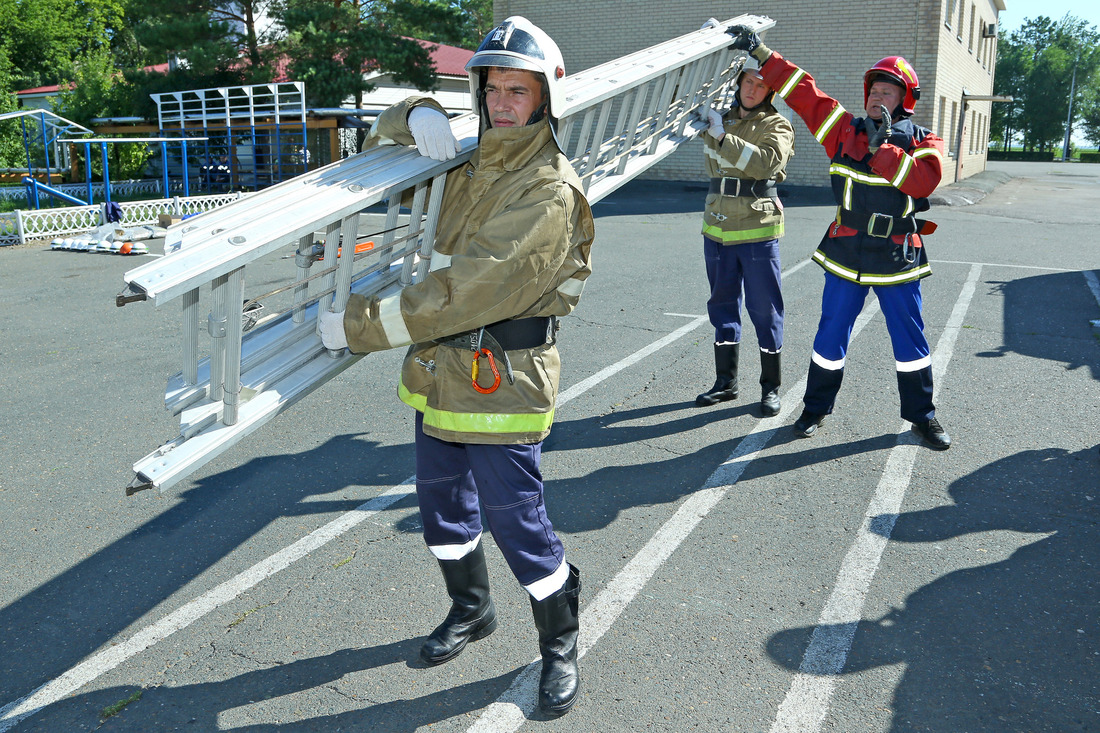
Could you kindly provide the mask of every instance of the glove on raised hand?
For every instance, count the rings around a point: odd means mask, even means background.
[[[407,120],[410,132],[420,153],[435,160],[442,161],[453,159],[459,150],[458,142],[452,132],[446,115],[428,106],[417,106],[409,114]]]
[[[869,151],[873,154],[878,150],[880,146],[887,142],[892,134],[891,117],[889,113],[884,107],[880,107],[882,118],[877,128],[874,132],[869,134],[868,145]]]
[[[721,140],[725,133],[722,117],[717,111],[712,108],[708,108],[706,113],[708,126],[707,132],[713,139]]]
[[[348,344],[343,323],[345,311],[332,312],[326,309],[321,312],[319,319],[319,330],[323,345],[328,349],[335,350],[347,348]]]
[[[753,56],[762,64],[771,56],[771,50],[763,44],[758,34],[750,27],[746,25],[735,25],[726,28],[726,33],[732,37],[731,48],[742,50]]]

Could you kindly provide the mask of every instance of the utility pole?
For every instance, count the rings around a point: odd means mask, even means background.
[[[1075,83],[1078,60],[1078,56],[1075,60],[1071,82],[1071,88],[1069,98],[1069,108],[1067,116],[1066,128],[1063,147],[1063,161],[1070,161],[1070,146],[1072,125],[1075,90]]]

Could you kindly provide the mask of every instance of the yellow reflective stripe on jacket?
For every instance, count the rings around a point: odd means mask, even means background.
[[[806,72],[801,69],[796,68],[794,72],[791,76],[777,91],[780,96],[785,99],[796,87],[798,82],[806,75]]]
[[[840,163],[832,162],[829,171],[830,175],[838,175],[856,182],[868,185],[891,186],[891,182],[880,176],[874,174],[862,172]]]
[[[725,243],[747,241],[759,241],[767,239],[780,238],[784,233],[784,227],[782,222],[776,225],[740,231],[725,231],[714,225],[704,225],[702,233],[713,240]]]
[[[816,130],[811,132],[819,143],[824,144],[825,140],[833,128],[844,114],[846,114],[846,111],[839,103]]]
[[[553,409],[546,413],[459,413],[442,410],[428,406],[425,395],[410,392],[402,382],[399,386],[399,399],[423,414],[425,424],[442,430],[458,433],[536,434],[549,430],[553,422],[554,414]]]
[[[931,274],[930,264],[925,264],[914,269],[892,274],[864,274],[843,266],[824,256],[820,250],[815,250],[811,258],[826,270],[843,279],[863,285],[893,285],[918,279]]]
[[[857,182],[862,184],[874,186],[887,186],[899,188],[901,183],[911,170],[912,164],[911,159],[907,158],[907,164],[898,169],[902,179],[895,178],[893,182],[879,176],[858,171],[848,166],[835,162],[830,165],[830,175],[836,175],[845,179],[842,208],[848,210],[852,209],[853,182]],[[907,216],[915,212],[915,202],[912,196],[906,195],[906,202],[901,216]]]
[[[901,187],[910,171],[912,170],[913,162],[913,158],[908,155],[904,155],[900,164],[897,172],[891,181],[891,185],[900,190]]]

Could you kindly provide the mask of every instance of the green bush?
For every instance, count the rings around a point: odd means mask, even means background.
[[[988,150],[988,160],[1017,161],[1039,161],[1048,162],[1054,160],[1054,151],[1034,151],[1028,152],[1015,150],[1005,151]]]
[[[1081,152],[1080,155],[1080,162],[1085,163],[1100,163],[1100,152]]]

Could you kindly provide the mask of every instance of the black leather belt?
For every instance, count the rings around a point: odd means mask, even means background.
[[[477,329],[436,340],[439,344],[472,350],[476,350],[479,340],[484,338],[482,332],[493,339],[502,351],[536,348],[542,345],[554,342],[558,326],[556,317],[550,317],[535,317],[503,321]],[[482,345],[491,347],[491,343]]]
[[[489,325],[484,327],[435,340],[436,344],[478,352],[483,348],[489,349],[500,362],[504,364],[509,384],[514,383],[514,376],[511,364],[506,352],[512,350],[529,349],[555,342],[558,328],[557,317],[551,316],[508,320]]]
[[[760,198],[777,198],[776,182],[772,180],[743,179],[731,177],[723,177],[721,178],[711,178],[708,192],[725,196],[738,196]]]
[[[878,238],[887,238],[891,236],[925,232],[930,233],[925,226],[933,223],[912,216],[902,217],[895,217],[881,213],[847,210],[838,210],[837,220],[840,225],[865,232],[870,236]]]

